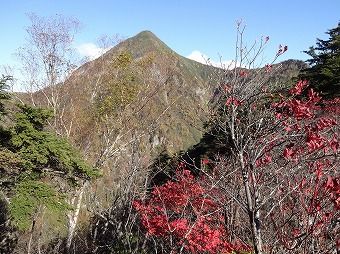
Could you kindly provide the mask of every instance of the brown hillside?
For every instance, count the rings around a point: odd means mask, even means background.
[[[144,31],[124,41],[117,45],[100,57],[81,66],[72,74],[66,82],[54,89],[44,92],[50,97],[53,93],[56,98],[57,116],[53,127],[62,135],[70,137],[88,157],[92,163],[98,166],[124,151],[125,155],[133,152],[127,152],[128,145],[138,142],[138,151],[148,156],[165,149],[171,152],[185,149],[199,141],[202,134],[201,130],[207,115],[208,103],[214,90],[218,86],[223,70],[196,62],[179,55],[170,48],[150,31]],[[282,63],[281,72],[271,81],[283,83],[298,73],[302,61],[290,60]],[[34,96],[40,99],[35,99],[37,105],[43,106],[47,105],[41,92],[37,92]]]

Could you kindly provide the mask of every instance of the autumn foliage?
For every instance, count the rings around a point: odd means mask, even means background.
[[[184,163],[180,165],[173,180],[154,188],[148,198],[134,201],[134,206],[141,215],[141,222],[148,235],[161,240],[171,253],[210,253],[253,252],[252,243],[246,238],[239,237],[232,232],[228,232],[229,228],[226,211],[230,200],[236,198],[229,189],[238,184],[249,186],[252,191],[256,192],[254,204],[251,209],[247,206],[243,209],[249,216],[250,226],[254,221],[253,214],[259,212],[259,220],[255,222],[257,228],[262,230],[261,240],[264,244],[254,253],[263,253],[267,250],[277,253],[309,253],[314,250],[330,251],[340,248],[339,230],[340,192],[339,162],[337,156],[339,149],[339,99],[324,102],[319,94],[308,88],[308,81],[300,81],[285,94],[273,94],[264,92],[267,103],[257,102],[252,105],[253,114],[261,114],[272,121],[270,127],[257,128],[252,134],[258,147],[263,149],[255,156],[244,148],[244,168],[238,169],[240,165],[230,158],[229,165],[221,165],[217,157],[203,160],[200,175],[194,177],[187,169]],[[226,92],[225,112],[245,111],[246,104],[232,95],[230,87]],[[242,207],[246,193],[240,189],[238,193],[240,203],[232,203]],[[235,121],[239,129],[247,120],[240,115]],[[239,182],[231,184],[228,177],[234,173]],[[243,216],[240,226],[247,227],[247,216]],[[208,163],[210,170],[205,170]],[[247,78],[246,73],[241,75]]]
[[[285,184],[277,191],[275,200],[284,202],[276,204],[278,209],[270,213],[273,224],[282,243],[288,250],[301,248],[301,252],[308,253],[309,246],[315,244],[318,249],[327,250],[338,248],[340,244],[338,219],[340,208],[340,189],[339,162],[337,156],[339,149],[338,137],[339,133],[339,100],[325,101],[315,92],[311,89],[307,91],[306,96],[301,95],[309,83],[305,81],[300,81],[290,92],[290,98],[280,97],[279,101],[272,104],[277,118],[282,120],[281,124],[285,127],[285,135],[278,141],[284,142],[282,155],[285,159],[285,167],[298,169],[295,174],[285,178]]]
[[[208,185],[209,181],[204,177],[194,177],[186,168],[185,164],[181,164],[178,168],[175,176],[174,181],[169,181],[163,185],[154,188],[149,199],[134,202],[135,208],[142,213],[141,218],[142,225],[150,236],[155,236],[163,238],[167,247],[174,253],[177,253],[185,250],[191,253],[227,253],[236,250],[250,251],[251,247],[247,244],[236,241],[232,244],[229,240],[229,235],[224,226],[223,201],[223,196],[220,195],[219,189]]]

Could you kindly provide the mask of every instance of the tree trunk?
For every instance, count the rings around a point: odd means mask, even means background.
[[[253,242],[254,246],[254,253],[257,254],[262,254],[262,242],[260,224],[260,215],[259,211],[255,211],[255,207],[254,209],[253,204],[251,197],[251,194],[249,186],[249,181],[245,182],[245,188],[247,199],[248,209],[249,221],[251,226]]]
[[[86,184],[87,183],[85,183],[72,198],[70,202],[71,205],[75,206],[73,210],[68,212],[68,232],[65,253],[69,253],[74,235],[77,223],[80,210],[82,201],[82,197],[85,190]]]
[[[249,221],[251,228],[252,232],[252,236],[254,248],[254,253],[257,254],[262,254],[262,242],[260,226],[260,212],[256,210],[252,197],[255,195],[255,200],[259,197],[257,196],[257,192],[253,194],[252,193],[250,189],[249,178],[249,174],[247,169],[245,166],[243,155],[241,152],[239,155],[242,170],[243,178],[243,182],[245,189],[247,205],[247,208],[249,217]]]
[[[27,254],[31,254],[32,244],[33,238],[33,234],[35,230],[36,221],[38,216],[38,208],[36,208],[33,216],[30,230],[29,238],[27,246]],[[39,204],[38,207],[40,206]]]

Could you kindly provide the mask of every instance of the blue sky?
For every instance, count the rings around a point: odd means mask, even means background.
[[[82,22],[84,29],[75,37],[75,46],[79,47],[88,43],[95,43],[100,35],[105,34],[109,35],[117,34],[127,37],[131,37],[144,30],[150,30],[176,52],[184,56],[190,55],[193,51],[197,51],[217,61],[220,55],[223,61],[231,60],[234,56],[236,19],[243,19],[246,26],[245,39],[249,44],[263,36],[271,36],[264,54],[267,59],[273,59],[279,44],[288,45],[288,50],[279,60],[294,59],[306,60],[308,56],[301,52],[316,44],[316,38],[327,39],[326,31],[337,26],[340,19],[340,0],[311,0],[307,1],[291,0],[281,1],[229,0],[170,0],[123,0],[119,1],[111,0],[81,0],[1,0],[1,30],[0,65],[17,65],[12,55],[16,50],[25,43],[26,34],[24,28],[30,24],[26,13],[34,12],[41,16],[50,16],[56,14],[71,16]]]

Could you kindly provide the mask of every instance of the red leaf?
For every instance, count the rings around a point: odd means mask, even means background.
[[[210,160],[208,159],[204,159],[203,162],[204,165],[206,165],[210,163]]]
[[[329,189],[333,189],[334,185],[334,183],[332,178],[329,174],[327,180],[326,184],[326,188]]]

